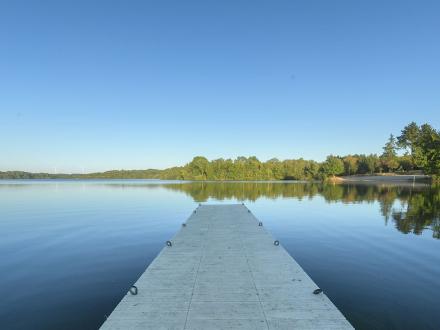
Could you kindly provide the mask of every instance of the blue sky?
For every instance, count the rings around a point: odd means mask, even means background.
[[[430,1],[112,1],[0,1],[0,170],[13,170],[75,172],[112,169],[159,168],[184,164],[196,155],[204,155],[210,159],[255,155],[263,161],[273,157],[323,160],[327,154],[378,153],[390,133],[398,134],[401,128],[410,121],[427,122],[440,129],[440,1]]]

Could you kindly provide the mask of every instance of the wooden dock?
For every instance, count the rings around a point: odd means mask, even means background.
[[[164,248],[134,285],[130,292],[125,296],[105,322],[100,329],[287,329],[353,329],[350,324],[324,293],[313,294],[318,287],[282,246],[277,243],[264,227],[244,205],[204,205],[197,208],[174,238],[170,240]]]

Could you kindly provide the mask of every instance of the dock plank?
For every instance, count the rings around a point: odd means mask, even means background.
[[[138,289],[138,295],[127,294],[100,328],[105,330],[126,329],[352,329],[351,325],[325,294],[312,294],[317,286],[298,264],[281,245],[274,245],[274,239],[270,234],[244,205],[204,205],[197,208],[192,214],[186,223],[171,241],[173,246],[166,246],[159,254],[135,284]]]

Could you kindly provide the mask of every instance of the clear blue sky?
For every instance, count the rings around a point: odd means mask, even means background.
[[[204,155],[210,159],[254,155],[263,160],[275,157],[323,160],[327,154],[378,153],[390,133],[398,134],[403,126],[413,120],[419,123],[428,122],[440,129],[440,1],[208,1],[40,1],[0,0],[0,170],[13,170],[75,172],[112,169],[159,168],[184,164],[196,155]]]

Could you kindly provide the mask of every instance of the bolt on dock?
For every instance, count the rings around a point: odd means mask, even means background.
[[[104,323],[100,329],[276,329],[354,329],[336,307],[280,244],[268,233],[263,224],[243,205],[200,205],[192,214],[173,239],[169,241]]]

